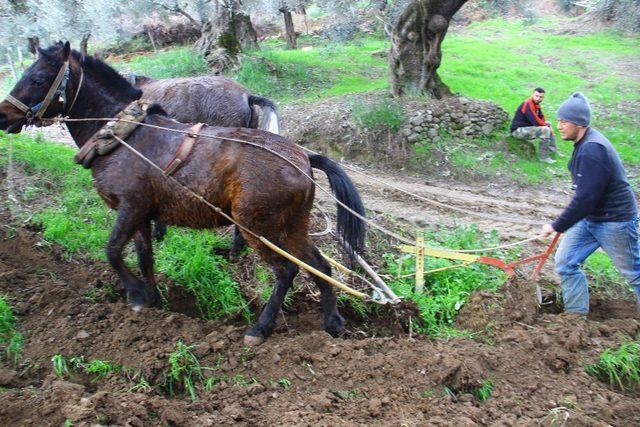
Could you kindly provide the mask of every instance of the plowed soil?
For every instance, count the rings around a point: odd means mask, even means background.
[[[103,425],[163,425],[186,426],[217,425],[518,425],[640,425],[640,400],[637,393],[622,393],[587,375],[582,365],[593,362],[604,347],[639,337],[640,322],[634,318],[632,302],[595,303],[591,320],[535,312],[528,283],[510,282],[500,295],[476,294],[460,315],[461,326],[479,331],[473,338],[434,340],[397,330],[394,335],[350,334],[348,338],[334,339],[322,332],[319,307],[303,297],[284,316],[275,334],[257,349],[243,349],[242,338],[246,325],[237,320],[208,321],[165,310],[145,309],[137,313],[129,309],[121,295],[98,294],[93,303],[87,300],[87,290],[115,280],[106,263],[64,260],[59,249],[45,245],[37,232],[11,226],[5,213],[0,222],[0,293],[10,296],[25,343],[20,365],[0,368],[0,425],[62,425],[68,420],[76,426]],[[226,378],[208,391],[198,385],[198,400],[194,402],[180,390],[171,398],[161,388],[168,369],[168,357],[178,340],[197,346],[193,350],[203,366],[220,366],[215,375]],[[51,357],[56,354],[106,360],[141,370],[152,388],[133,392],[134,382],[120,374],[110,374],[97,381],[78,373],[59,380],[53,373]],[[472,392],[488,378],[495,388],[487,400],[481,403]],[[349,330],[359,329],[352,319]]]

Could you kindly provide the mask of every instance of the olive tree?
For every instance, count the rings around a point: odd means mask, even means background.
[[[418,92],[434,98],[438,98],[450,94],[450,90],[442,81],[437,72],[442,56],[441,45],[453,16],[468,0],[413,0],[406,5],[394,22],[391,29],[391,46],[388,57],[390,76],[391,91],[394,96],[401,96],[408,92]]]

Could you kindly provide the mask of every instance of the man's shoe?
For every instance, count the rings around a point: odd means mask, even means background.
[[[549,157],[544,158],[540,159],[540,161],[549,164],[553,164],[557,162],[553,159]]]

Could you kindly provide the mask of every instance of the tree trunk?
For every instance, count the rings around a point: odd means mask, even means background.
[[[306,10],[307,9],[303,6],[300,6],[298,13],[299,13],[304,16],[303,17],[305,29],[305,34],[308,35],[309,35],[308,16]]]
[[[80,51],[83,56],[87,56],[88,54],[88,41],[91,36],[91,33],[87,33],[82,36],[82,37],[80,45]]]
[[[392,95],[397,97],[402,96],[408,92],[418,92],[430,97],[439,99],[451,94],[450,90],[441,80],[437,72],[441,59],[441,44],[446,34],[450,21],[453,16],[467,0],[415,0],[403,11],[393,29],[391,39],[391,48],[388,55],[389,63],[391,89]]]
[[[17,82],[18,80],[17,72],[16,72],[13,61],[11,48],[7,48],[6,58],[14,81]]]
[[[220,74],[238,65],[237,54],[244,50],[258,49],[257,35],[248,15],[242,13],[239,9],[239,2],[235,0],[229,4],[222,4],[218,2],[210,20],[203,24],[201,37],[195,44],[196,49],[204,55],[213,73]]]
[[[284,7],[278,10],[283,13],[284,17],[285,27],[285,35],[287,47],[289,49],[297,49],[297,43],[294,25],[291,12],[288,8]]]
[[[36,59],[38,55],[38,53],[37,49],[40,48],[40,42],[38,37],[34,36],[35,37],[28,37],[28,50],[32,55],[34,59]]]

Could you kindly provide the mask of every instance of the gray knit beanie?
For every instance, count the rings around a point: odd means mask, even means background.
[[[571,97],[560,106],[557,112],[557,118],[566,121],[573,123],[579,126],[587,126],[590,124],[591,116],[591,110],[588,99],[581,92],[575,92]]]

